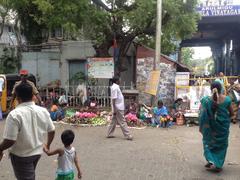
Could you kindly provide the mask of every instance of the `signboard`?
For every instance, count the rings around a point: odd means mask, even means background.
[[[190,110],[199,110],[200,105],[200,101],[202,97],[207,96],[211,96],[211,91],[210,86],[190,86],[190,93],[189,91],[190,99]]]
[[[189,72],[176,72],[176,79],[175,77],[176,83],[175,81],[176,85],[177,86],[189,86],[189,82],[190,74]]]
[[[114,75],[114,63],[113,58],[89,58],[88,61],[88,76],[94,78],[98,78],[109,79],[113,77]]]
[[[189,92],[190,98],[190,110],[198,110],[200,107],[200,101],[199,90],[197,86],[191,86],[190,89],[190,94]]]
[[[201,15],[206,17],[215,16],[233,16],[240,15],[240,1],[238,0],[200,0],[198,5],[197,10]]]
[[[152,95],[156,95],[157,93],[158,88],[159,84],[160,76],[160,71],[158,70],[156,71],[151,71],[150,74],[149,78],[147,82],[145,92]]]

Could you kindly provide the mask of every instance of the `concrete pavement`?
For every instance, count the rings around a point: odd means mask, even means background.
[[[205,163],[203,155],[201,137],[197,126],[193,127],[174,127],[170,129],[148,128],[141,130],[132,129],[134,140],[129,142],[123,138],[120,128],[117,128],[115,133],[116,137],[109,139],[105,138],[107,127],[93,127],[89,128],[77,127],[72,127],[68,125],[57,124],[56,127],[56,136],[53,143],[52,148],[62,146],[60,138],[61,132],[65,129],[73,129],[76,135],[74,145],[80,157],[80,161],[83,174],[83,180],[211,180],[240,180],[240,130],[237,125],[231,125],[230,141],[224,169],[221,173],[217,174],[206,171],[204,167]],[[37,180],[53,180],[55,176],[56,165],[56,157],[49,157],[43,155],[37,167]],[[10,160],[5,156],[0,164],[0,180],[13,180],[14,178]],[[4,122],[0,122],[0,135],[3,131]]]

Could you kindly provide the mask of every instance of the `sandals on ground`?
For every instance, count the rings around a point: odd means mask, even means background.
[[[206,167],[208,171],[217,172],[217,173],[222,171],[222,168],[219,168],[215,166],[215,165],[211,163],[208,163],[204,166]]]

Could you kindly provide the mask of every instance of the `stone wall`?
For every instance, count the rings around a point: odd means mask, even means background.
[[[175,84],[176,68],[175,68],[173,63],[168,63],[170,64],[165,63],[161,63],[157,65],[157,69],[161,69],[160,81],[159,85],[159,89],[156,100],[161,99],[167,107],[171,107],[173,103],[174,100]],[[155,58],[149,57],[145,58],[141,58],[137,59],[137,88],[140,92],[139,97],[139,101],[140,103],[151,104],[151,95],[144,93],[145,87],[149,77],[149,75],[153,67],[153,59]]]
[[[176,69],[173,65],[169,64],[167,64],[161,63],[160,66],[161,73],[160,75],[160,79],[158,95],[158,99],[159,99],[163,100],[164,104],[168,107],[172,107],[174,101],[175,89],[175,83]]]

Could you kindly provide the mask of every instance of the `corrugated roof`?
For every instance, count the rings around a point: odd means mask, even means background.
[[[154,58],[155,56],[155,50],[146,46],[142,45],[138,45],[137,50],[137,59],[142,58],[150,57]],[[171,64],[175,64],[179,70],[183,71],[190,72],[190,69],[188,67],[181,63],[175,61],[168,56],[163,54],[161,54],[161,62],[164,63]]]

